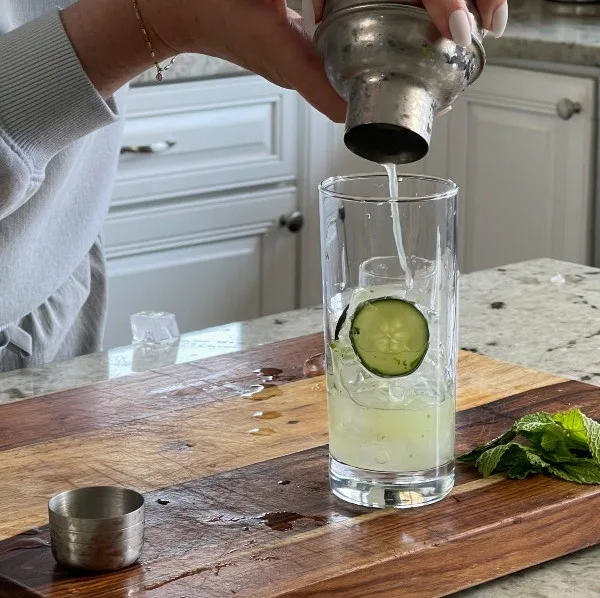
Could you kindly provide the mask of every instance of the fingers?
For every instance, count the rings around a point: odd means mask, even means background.
[[[464,0],[422,0],[424,6],[429,13],[434,23],[442,34],[462,46],[470,46],[472,29],[474,25],[474,17],[469,11]],[[495,37],[499,37],[503,34],[507,24],[508,16],[508,5],[506,0],[478,0],[477,5],[482,18],[483,27]]]
[[[248,69],[283,87],[295,89],[314,107],[335,122],[344,122],[346,114],[346,103],[333,89],[327,78],[322,60],[306,33],[303,22],[299,15],[289,9],[282,14],[265,4],[261,6],[262,10],[258,12],[254,3],[243,4],[248,13],[236,12],[236,23],[240,23],[229,41],[227,51],[218,53],[219,55]]]
[[[504,0],[478,0],[477,5],[482,18],[483,27],[490,32],[492,36],[498,38],[502,36],[506,28],[508,19],[508,3]]]
[[[430,15],[435,25],[443,36],[453,40],[458,44],[464,46],[470,45],[471,41],[471,17],[464,0],[423,0],[423,4]]]
[[[315,23],[319,23],[322,19],[325,2],[325,0],[312,0],[314,10],[315,18]]]
[[[295,14],[290,12],[290,17],[287,22],[280,27],[273,41],[273,47],[278,49],[272,54],[274,62],[274,69],[279,79],[283,81],[284,85],[295,89],[314,107],[335,122],[344,122],[346,117],[346,103],[335,91],[327,79],[322,60],[305,33],[302,20]]]

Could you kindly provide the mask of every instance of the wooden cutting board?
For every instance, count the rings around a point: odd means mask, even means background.
[[[322,350],[322,335],[314,335],[232,355],[218,357],[0,406],[0,597],[95,597],[148,596],[152,598],[311,597],[433,597],[442,596],[600,542],[600,487],[579,486],[542,476],[514,482],[500,476],[482,481],[467,465],[458,467],[456,488],[450,497],[433,506],[403,512],[364,509],[343,503],[329,493],[327,478],[326,396],[323,377],[304,378],[304,360]],[[147,493],[147,535],[141,563],[123,572],[98,576],[71,573],[56,566],[49,549],[46,504],[51,496],[70,487],[118,483]],[[457,452],[462,452],[499,434],[521,415],[539,409],[550,411],[579,407],[595,419],[600,417],[600,389],[467,353],[460,354],[457,429]],[[266,379],[273,386],[254,396],[247,392]]]

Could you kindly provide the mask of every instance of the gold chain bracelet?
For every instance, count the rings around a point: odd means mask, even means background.
[[[160,65],[156,58],[156,53],[143,19],[141,12],[138,5],[138,0],[132,0],[133,6],[142,32],[144,36],[146,46],[154,62],[154,64],[157,70],[156,79],[159,82],[163,81],[163,72],[168,71],[175,62],[175,57],[171,58],[169,64],[165,66]]]

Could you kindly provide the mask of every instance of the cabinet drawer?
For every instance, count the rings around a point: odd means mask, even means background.
[[[565,99],[578,105],[577,120],[593,121],[596,117],[596,85],[594,79],[516,68],[488,65],[484,74],[464,95],[463,99],[485,102],[488,106],[496,106],[502,109],[508,108],[513,112],[545,114],[558,118],[557,106],[560,101]]]
[[[263,191],[246,192],[208,197],[197,196],[147,204],[142,207],[131,206],[111,209],[104,227],[106,253],[108,258],[151,252],[205,242],[215,239],[226,239],[252,234],[263,234],[272,229],[278,228],[280,217],[294,211],[296,204],[296,188],[277,188]]]
[[[252,185],[290,181],[296,177],[297,97],[294,92],[282,89],[256,76],[241,76],[207,81],[178,83],[131,89],[128,102],[123,146],[112,205],[122,205],[177,196],[206,193]]]
[[[181,333],[228,322],[252,319],[261,315],[261,238],[257,235],[235,239],[209,242],[191,246],[108,260],[109,284],[109,306],[105,338],[105,348],[128,345],[131,341],[130,315],[145,310],[167,311],[175,314]]]
[[[163,310],[175,313],[181,332],[293,309],[295,305],[297,235],[280,224],[280,217],[294,211],[296,206],[296,188],[272,188],[268,190],[212,196],[195,196],[137,206],[113,207],[105,223],[104,232],[109,278],[109,307],[105,344],[106,348],[129,343],[131,339],[129,320],[130,314],[143,310]]]

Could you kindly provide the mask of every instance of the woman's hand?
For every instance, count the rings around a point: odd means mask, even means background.
[[[307,101],[336,122],[344,122],[346,113],[346,103],[332,88],[326,76],[322,60],[304,31],[304,23],[299,15],[286,7],[286,0],[138,0],[142,14],[157,43],[162,42],[162,55],[171,55],[183,52],[201,53],[225,59],[262,76],[280,86],[297,90]]]
[[[305,33],[302,20],[298,14],[287,9],[285,0],[136,0],[156,54],[156,60],[161,63],[182,52],[201,53],[225,59],[248,69],[283,87],[295,89],[310,103],[334,121],[345,121],[346,104],[330,85],[324,70],[323,62]],[[62,11],[63,24],[83,67],[94,86],[103,97],[107,98],[128,81],[152,66],[154,61],[147,46],[131,0],[78,0]]]
[[[461,45],[466,46],[470,44],[471,37],[472,18],[464,0],[421,0],[441,34]],[[506,0],[477,0],[476,4],[482,19],[484,29],[488,30],[494,37],[499,37],[503,34],[507,24],[508,16],[508,5]],[[316,23],[321,20],[326,0],[313,0]]]

